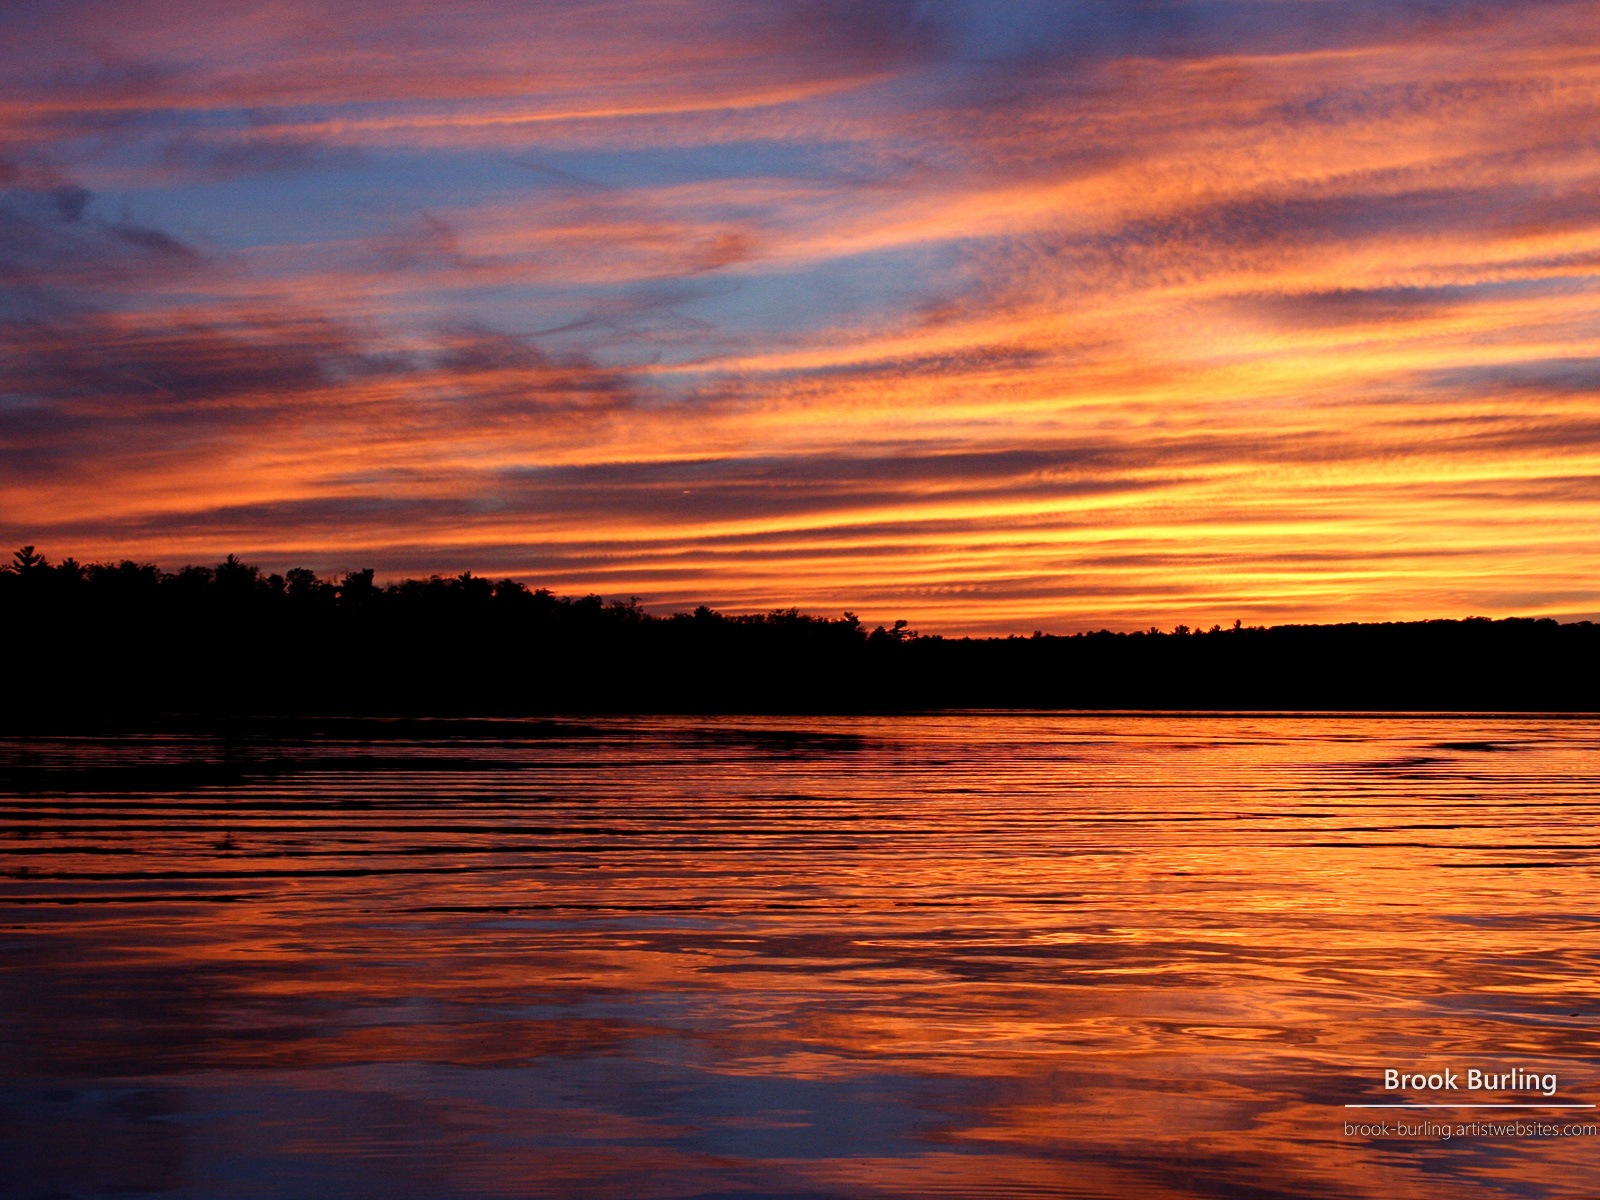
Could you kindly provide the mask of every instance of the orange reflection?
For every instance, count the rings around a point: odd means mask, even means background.
[[[1593,1192],[1593,1146],[1578,1138],[1348,1137],[1344,1104],[1383,1099],[1382,1071],[1501,1062],[1559,1074],[1561,1099],[1593,1100],[1592,846],[1594,721],[1541,719],[966,717],[958,718],[484,723],[475,737],[343,740],[336,728],[309,739],[232,744],[172,738],[4,746],[4,765],[28,788],[6,795],[0,902],[15,949],[0,970],[6,1076],[181,1096],[191,1174],[233,1154],[322,1178],[432,1161],[434,1194],[667,1195],[762,1185],[780,1195],[1319,1195],[1451,1197],[1470,1189],[1578,1197]],[[84,1117],[101,1137],[131,1136],[127,1108]],[[246,1133],[225,1133],[226,1112],[275,1114]]]

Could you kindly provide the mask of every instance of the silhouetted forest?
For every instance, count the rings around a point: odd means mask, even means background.
[[[852,613],[833,619],[790,610],[731,616],[708,609],[653,617],[632,600],[562,597],[515,582],[465,575],[376,584],[371,569],[324,581],[309,569],[269,575],[230,556],[218,565],[167,572],[142,563],[51,563],[27,546],[0,573],[0,613],[8,632],[10,666],[0,716],[8,726],[261,715],[513,715],[570,712],[841,712],[971,707],[1156,709],[1593,711],[1600,708],[1600,626],[1525,619],[1227,628],[975,639],[920,636],[903,623],[867,630]]]

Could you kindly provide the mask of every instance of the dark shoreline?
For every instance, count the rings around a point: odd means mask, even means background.
[[[987,640],[920,638],[884,643],[816,639],[769,626],[735,627],[737,635],[718,645],[662,620],[617,640],[571,632],[502,637],[468,649],[459,630],[423,627],[396,637],[353,638],[322,631],[247,630],[234,641],[173,631],[140,643],[105,630],[63,630],[47,641],[49,670],[35,672],[0,698],[0,732],[173,730],[265,725],[372,724],[374,734],[411,722],[425,722],[431,735],[455,721],[469,737],[498,720],[517,721],[516,736],[529,736],[526,719],[678,715],[887,715],[973,712],[1293,716],[1589,714],[1600,712],[1600,629],[1530,622],[1435,622],[1403,626],[1284,627],[1194,635],[1110,634]]]
[[[216,567],[167,572],[137,563],[51,565],[27,549],[0,576],[0,618],[9,634],[9,685],[0,692],[0,729],[19,732],[200,726],[267,720],[381,718],[494,718],[669,714],[836,715],[1018,710],[1153,713],[1589,713],[1600,711],[1600,625],[1525,618],[1188,629],[973,638],[920,635],[901,622],[868,631],[852,614],[828,618],[790,610],[731,616],[708,609],[656,617],[632,600],[560,597],[510,581],[463,576],[376,585],[369,570],[328,583],[308,571],[269,576],[231,557]]]

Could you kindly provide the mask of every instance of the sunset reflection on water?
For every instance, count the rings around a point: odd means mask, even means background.
[[[0,743],[0,1161],[15,1196],[1083,1197],[1592,1196],[1600,1192],[1600,1137],[1346,1137],[1347,1103],[1384,1102],[1382,1071],[1502,1066],[1557,1073],[1562,1102],[1600,1099],[1600,906],[1596,902],[1599,720],[952,715],[914,718],[725,718],[327,726],[260,736],[33,740]]]

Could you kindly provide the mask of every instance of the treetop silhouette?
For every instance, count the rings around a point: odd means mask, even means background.
[[[687,612],[653,615],[635,598],[565,597],[518,581],[463,574],[378,582],[371,568],[327,580],[305,567],[269,574],[231,554],[212,566],[186,566],[169,573],[150,563],[51,561],[29,544],[0,569],[0,620],[40,665],[0,698],[0,719],[9,724],[252,714],[511,714],[654,711],[909,711],[939,708],[1486,710],[1592,711],[1599,708],[1600,627],[1521,618],[1311,626],[1229,627],[975,638],[919,634],[904,619],[868,631],[853,612],[829,618],[786,608],[753,614],[724,614],[704,605]]]

